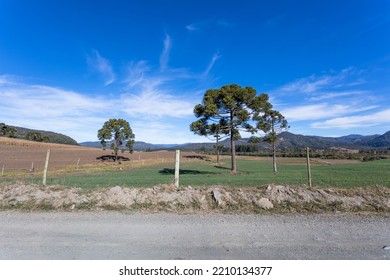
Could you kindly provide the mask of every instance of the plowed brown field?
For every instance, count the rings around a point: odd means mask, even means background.
[[[33,163],[35,170],[43,170],[48,148],[51,150],[50,161],[50,168],[60,168],[70,166],[76,166],[79,161],[80,165],[101,163],[99,157],[107,155],[112,155],[112,151],[108,149],[104,150],[97,148],[47,143],[41,143],[24,140],[0,137],[0,170],[4,165],[4,170],[18,170],[22,169],[27,170],[31,168]],[[131,154],[127,152],[123,153],[119,152],[119,156],[127,157],[131,162],[131,160],[169,159],[174,159],[174,152],[166,151],[160,151],[158,152],[135,152]]]

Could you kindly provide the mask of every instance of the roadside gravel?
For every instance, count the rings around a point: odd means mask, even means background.
[[[307,215],[257,215],[199,214],[183,215],[164,213],[150,214],[119,212],[41,212],[26,213],[15,211],[2,211],[0,215],[0,259],[101,259],[105,260],[118,259],[288,259],[379,259],[390,260],[390,250],[383,249],[390,244],[390,217],[367,216],[343,214]]]

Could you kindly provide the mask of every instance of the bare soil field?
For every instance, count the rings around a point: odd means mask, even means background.
[[[70,166],[83,165],[88,165],[101,163],[113,154],[110,149],[103,150],[103,149],[69,145],[36,142],[18,139],[13,139],[4,137],[0,137],[0,169],[4,166],[4,170],[29,170],[34,165],[35,170],[43,170],[45,162],[47,150],[51,149],[50,162],[50,169],[58,169]],[[125,161],[144,160],[174,160],[176,154],[172,151],[144,152],[135,152],[131,154],[125,151],[124,153],[119,152],[119,156],[123,157]],[[312,164],[323,165],[330,165],[348,163],[357,163],[360,161],[348,160],[330,160],[312,159]],[[306,159],[302,158],[278,158],[279,163],[294,165],[306,165]],[[267,162],[272,162],[272,157],[245,157],[246,160],[253,160]],[[187,152],[182,152],[182,157],[191,156],[195,153]],[[227,155],[220,158],[229,158]]]
[[[71,166],[76,166],[79,161],[79,165],[96,164],[103,161],[99,157],[111,156],[112,152],[110,149],[104,150],[97,148],[93,148],[78,146],[36,142],[18,139],[13,139],[2,137],[0,137],[0,168],[4,167],[5,170],[26,170],[30,169],[33,162],[35,170],[42,170],[44,167],[47,151],[49,149],[51,150],[50,161],[50,169],[56,169]],[[118,154],[127,160],[140,160],[161,159],[174,160],[174,152],[163,151],[155,152],[135,152],[131,154],[125,151],[126,152]]]

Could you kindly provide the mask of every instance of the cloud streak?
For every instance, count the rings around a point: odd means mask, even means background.
[[[169,35],[167,33],[163,42],[163,48],[162,52],[160,56],[160,70],[164,71],[165,70],[167,69],[168,65],[170,52],[172,45],[171,39]]]
[[[365,127],[369,127],[376,126],[380,125],[384,123],[390,124],[390,109],[389,109],[369,114],[349,116],[343,117],[333,118],[320,122],[316,122],[312,123],[311,127],[316,128],[326,129],[333,128],[346,128]]]
[[[383,97],[378,93],[368,89],[369,85],[365,77],[363,76],[364,72],[350,67],[337,72],[331,71],[321,75],[313,75],[295,80],[282,86],[275,90],[276,99],[278,100],[282,108],[281,113],[285,115],[290,124],[292,129],[299,127],[305,131],[307,126],[313,129],[346,130],[359,127],[377,127],[375,126],[389,127],[390,121],[389,114],[390,110],[384,110]],[[296,105],[298,100],[302,105]]]
[[[316,75],[311,75],[311,76],[298,79],[279,88],[278,91],[285,94],[291,94],[318,95],[322,94],[324,90],[326,91],[340,89],[338,90],[343,90],[343,89],[361,85],[365,83],[365,80],[359,76],[361,71],[356,70],[352,67],[343,69],[339,72],[332,72],[318,76]]]
[[[236,26],[235,24],[229,21],[225,20],[221,18],[211,18],[207,19],[198,21],[188,24],[185,28],[190,32],[199,31],[210,28],[214,27],[221,28],[232,28]]]
[[[327,92],[323,92],[319,95],[314,96],[309,99],[311,101],[319,101],[329,99],[334,99],[336,100],[340,98],[351,97],[359,96],[360,97],[364,95],[366,96],[371,94],[371,92],[370,91],[362,90],[343,90],[345,91],[337,92],[333,91]]]
[[[189,130],[188,125],[193,119],[193,108],[199,101],[199,94],[204,92],[209,86],[208,76],[221,56],[218,52],[214,54],[203,72],[197,73],[192,72],[187,68],[173,68],[168,66],[171,53],[172,43],[171,38],[167,33],[164,38],[159,63],[154,65],[145,60],[133,61],[129,62],[119,82],[109,60],[101,56],[99,52],[94,50],[92,54],[88,59],[88,64],[104,81],[105,86],[115,83],[115,93],[105,94],[99,93],[93,94],[80,92],[42,84],[34,84],[23,81],[23,77],[14,77],[0,74],[0,121],[8,124],[36,129],[45,129],[66,134],[74,138],[79,142],[95,140],[97,131],[105,121],[111,118],[124,118],[128,120],[137,136],[137,140],[158,143],[180,143],[187,142],[191,139],[196,138]]]
[[[184,118],[192,115],[194,105],[180,97],[171,95],[152,86],[153,87],[145,88],[139,93],[135,94],[125,94],[121,96],[121,104],[123,104],[123,111],[127,113],[128,115],[147,120],[167,118]]]
[[[306,105],[291,107],[284,109],[283,113],[288,120],[293,121],[309,121],[322,119],[354,113],[362,112],[374,109],[378,106],[354,106],[343,104],[339,104],[319,103],[321,104]]]
[[[218,54],[220,53],[215,53],[212,58],[205,71],[203,72],[202,77],[206,77],[208,76],[210,72],[217,60],[221,58],[222,57]]]
[[[104,85],[107,86],[115,82],[116,80],[116,76],[110,63],[106,58],[102,57],[98,51],[94,50],[92,55],[88,58],[88,63],[93,70],[99,74],[104,81]]]
[[[124,81],[124,82],[129,88],[134,87],[140,84],[144,81],[146,74],[150,69],[150,67],[148,66],[146,61],[142,60],[141,61],[135,62],[131,62],[128,67],[127,72],[127,76]]]
[[[88,97],[76,92],[43,85],[32,85],[16,82],[7,78],[0,86],[0,96],[2,101],[0,105],[0,116],[3,122],[19,126],[29,127],[35,129],[45,129],[67,134],[77,139],[91,139],[91,135],[96,135],[96,127],[102,124],[105,120],[105,112],[108,107],[112,106],[109,101],[103,99],[96,96],[92,96]]]
[[[42,85],[31,85],[17,82],[1,77],[0,92],[0,97],[2,101],[0,105],[0,122],[37,129],[44,129],[64,133],[80,141],[95,140],[97,131],[107,119],[112,118],[124,117],[132,122],[143,123],[144,129],[149,130],[153,127],[155,131],[159,126],[162,130],[173,127],[176,120],[192,116],[192,111],[194,104],[178,96],[171,95],[159,88],[159,83],[148,83],[139,93],[125,93],[118,97],[109,99],[97,96],[89,96],[73,91]]]

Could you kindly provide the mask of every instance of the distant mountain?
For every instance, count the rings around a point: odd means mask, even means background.
[[[16,139],[25,139],[26,134],[30,132],[38,132],[43,136],[47,136],[49,140],[49,143],[67,144],[70,145],[79,145],[76,140],[68,136],[63,134],[50,131],[39,130],[24,128],[25,127],[20,127],[8,125],[10,127],[14,128],[16,131],[14,135]]]
[[[178,144],[153,144],[140,141],[135,141],[133,148],[135,150],[140,151],[153,150],[170,149],[174,147],[178,146]],[[100,141],[87,141],[89,142],[84,142],[78,143],[82,146],[98,148],[100,148],[102,147]],[[108,148],[110,144],[108,142],[107,146]]]
[[[297,147],[326,148],[330,148],[334,147],[339,148],[349,148],[362,149],[377,148],[386,149],[390,148],[390,131],[382,135],[371,135],[367,136],[359,135],[354,134],[340,137],[331,137],[309,136],[297,135],[287,132],[282,133],[279,135],[280,141],[278,145],[281,147]]]
[[[390,131],[382,135],[372,135],[366,136],[354,134],[340,137],[332,137],[310,136],[295,134],[288,132],[284,132],[279,135],[278,147],[280,148],[309,147],[315,149],[345,148],[354,149],[390,149]],[[136,141],[134,145],[134,150],[143,151],[148,150],[177,149],[193,151],[204,149],[213,149],[215,142],[198,143],[176,144],[152,144],[139,141]],[[83,146],[96,147],[101,147],[100,142],[84,142],[79,144]],[[244,138],[236,141],[236,146],[249,144],[249,138]],[[226,147],[230,147],[230,139],[225,139],[219,143]],[[256,145],[265,149],[269,148],[269,144],[265,142],[261,142]]]
[[[362,143],[368,146],[377,148],[386,147],[390,147],[390,131],[389,131],[384,134],[364,142]]]
[[[381,135],[376,134],[376,135],[365,136],[354,134],[349,135],[336,138],[342,142],[346,142],[360,144],[366,142],[375,138]]]
[[[309,147],[315,149],[345,148],[356,149],[390,149],[390,131],[382,135],[373,135],[365,136],[356,134],[339,137],[332,137],[310,136],[295,134],[288,132],[284,132],[279,135],[278,146],[280,148],[286,148]],[[199,150],[203,148],[212,149],[215,143],[188,143],[190,144],[181,145],[179,149],[188,150]],[[249,144],[248,138],[244,138],[236,141],[236,146]],[[230,147],[230,139],[225,140],[220,142],[220,144],[226,147]],[[261,142],[256,145],[262,148],[269,148],[269,144],[265,142]]]
[[[79,145],[87,147],[97,148],[101,148],[101,144],[100,141],[85,141],[87,142],[83,142],[79,143]]]

